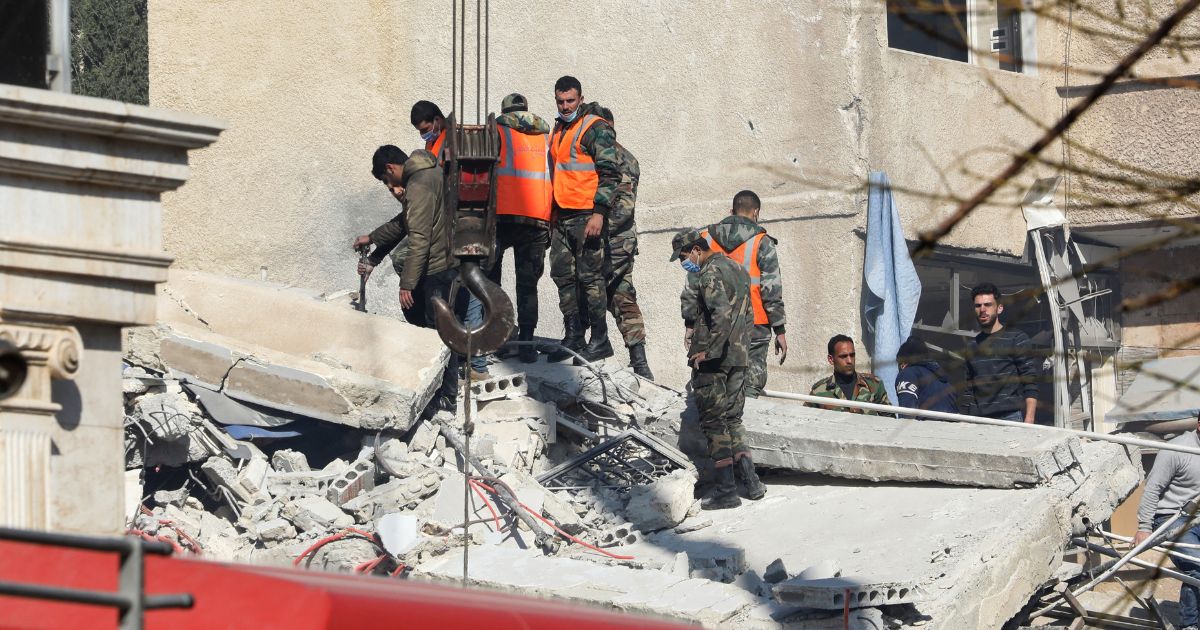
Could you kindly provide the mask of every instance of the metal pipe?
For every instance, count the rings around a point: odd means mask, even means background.
[[[1163,541],[1154,546],[1155,549],[1167,555],[1191,562],[1200,562],[1200,558],[1194,556],[1190,556],[1176,551],[1172,551],[1170,541]],[[1101,530],[1099,530],[1102,535],[1128,543],[1132,543],[1132,538]],[[1191,548],[1196,548],[1196,545],[1190,545]]]
[[[1190,585],[1200,588],[1200,579],[1195,578],[1188,575],[1151,562],[1140,560],[1134,558],[1128,560],[1128,563],[1140,567],[1159,571],[1165,576],[1173,578]],[[1081,539],[1075,538],[1072,542],[1077,545],[1086,547],[1091,550],[1113,558],[1122,558],[1120,554],[1103,546]],[[1186,557],[1187,560],[1195,562],[1198,558]]]
[[[0,595],[101,606],[115,608],[121,611],[129,610],[133,604],[129,596],[118,594],[113,592],[95,591],[21,583],[0,582]]]
[[[837,406],[936,419],[985,425],[1009,427],[1074,435],[1082,438],[1153,449],[1174,451],[1194,455],[1200,455],[1200,449],[1176,444],[1123,436],[1019,422],[980,417],[954,413],[932,411],[823,397],[768,390],[764,390],[762,395],[766,397],[800,401],[822,406]]]

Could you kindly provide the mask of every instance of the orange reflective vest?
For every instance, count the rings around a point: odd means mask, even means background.
[[[599,186],[599,179],[593,158],[581,149],[581,140],[585,132],[593,125],[603,119],[598,116],[589,114],[555,131],[551,138],[551,157],[554,163],[553,172],[553,197],[559,207],[571,210],[589,210],[594,208],[594,198]]]
[[[440,152],[446,136],[446,131],[444,128],[437,137],[432,141],[426,142],[425,149],[433,154],[439,165],[443,164]]]
[[[498,215],[521,216],[549,222],[551,211],[551,188],[547,162],[548,140],[546,134],[527,134],[515,131],[509,127],[497,125],[501,141],[500,159],[495,170],[496,182],[496,211]]]
[[[753,311],[755,325],[766,325],[770,323],[763,303],[761,291],[761,271],[757,258],[762,239],[766,238],[766,233],[759,233],[749,240],[744,242],[731,251],[726,251],[709,235],[708,230],[704,230],[700,233],[707,241],[711,249],[721,252],[743,267],[749,275],[750,281],[750,295]]]

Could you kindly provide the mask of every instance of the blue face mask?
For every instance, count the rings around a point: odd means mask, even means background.
[[[692,273],[696,273],[700,272],[700,267],[695,263],[689,259],[684,258],[681,262],[681,265],[686,272]]]
[[[560,114],[559,118],[565,123],[570,123],[574,121],[577,117],[579,113],[579,109],[578,107],[569,115],[564,115]]]
[[[427,143],[434,141],[439,135],[438,130],[434,129],[425,134],[420,135],[422,140]]]

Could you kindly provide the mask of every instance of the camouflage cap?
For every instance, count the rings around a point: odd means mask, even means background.
[[[675,235],[672,240],[672,254],[669,260],[674,261],[678,259],[680,251],[685,247],[701,239],[702,238],[701,231],[695,228],[688,228],[682,230]]]
[[[528,105],[526,98],[522,95],[518,93],[513,93],[508,95],[502,100],[501,109],[501,113],[507,113],[515,111],[527,111]]]

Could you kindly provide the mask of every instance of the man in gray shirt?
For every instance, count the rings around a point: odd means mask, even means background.
[[[1149,538],[1150,533],[1178,511],[1187,501],[1200,494],[1200,456],[1173,451],[1160,451],[1147,478],[1143,495],[1138,510],[1138,531],[1135,537],[1135,545]],[[1200,589],[1183,583],[1180,593],[1179,602],[1182,630],[1200,630]],[[1197,557],[1196,561],[1182,560],[1172,555],[1172,560],[1181,572],[1200,579],[1200,550],[1181,548],[1175,550],[1180,553]],[[1200,449],[1200,414],[1197,415],[1197,430],[1189,431],[1171,440],[1172,444]],[[1195,525],[1174,537],[1175,541],[1195,545],[1200,544],[1200,525]]]

